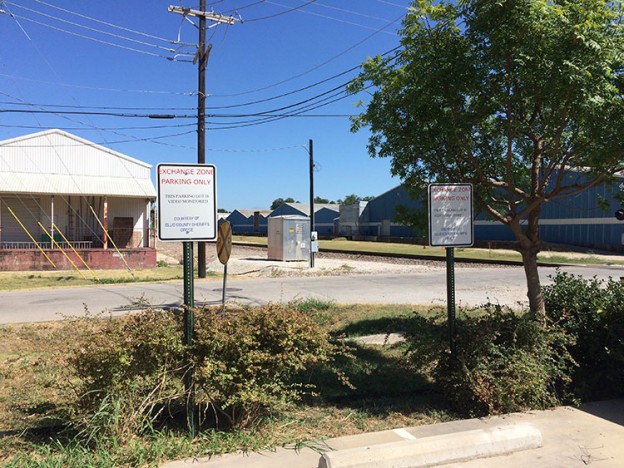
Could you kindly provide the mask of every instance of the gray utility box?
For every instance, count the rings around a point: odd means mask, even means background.
[[[295,261],[308,260],[310,256],[310,220],[308,217],[296,215],[286,215],[284,216],[268,217],[268,260],[291,261]]]

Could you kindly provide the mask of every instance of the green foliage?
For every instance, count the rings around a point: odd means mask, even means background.
[[[299,203],[299,201],[294,201],[296,200],[291,197],[285,198],[285,199],[280,197],[280,198],[275,199],[272,203],[270,207],[271,210],[274,210],[280,206],[285,203]]]
[[[146,311],[123,318],[106,320],[87,318],[76,321],[76,338],[69,355],[70,374],[69,379],[80,397],[71,414],[82,442],[115,444],[134,435],[151,432],[155,426],[181,413],[187,397],[183,383],[184,376],[192,368],[194,372],[197,405],[201,410],[203,425],[228,429],[248,427],[256,423],[263,417],[279,410],[312,388],[296,383],[294,376],[307,369],[331,361],[339,348],[331,344],[312,318],[290,306],[270,306],[223,312],[219,309],[196,310],[194,346],[188,348],[182,344],[182,320],[178,312]]]
[[[342,205],[350,205],[359,203],[362,199],[361,197],[355,194],[348,194],[344,199],[340,199],[339,198],[338,203]]]
[[[602,182],[621,169],[624,146],[624,115],[622,111],[624,44],[621,1],[593,0],[546,1],[541,0],[459,1],[418,0],[408,12],[400,32],[402,46],[395,54],[371,58],[363,64],[361,73],[348,87],[352,93],[375,89],[362,113],[353,120],[352,131],[370,128],[368,150],[372,157],[390,157],[392,173],[400,178],[406,186],[416,187],[432,182],[464,182],[473,184],[476,208],[511,228],[526,266],[531,312],[543,314],[543,301],[535,260],[541,246],[538,223],[542,203],[573,195]],[[587,168],[580,177],[559,177],[571,168]]]
[[[249,308],[235,313],[219,314],[208,310],[197,316],[196,341],[194,355],[196,371],[195,377],[199,395],[208,412],[214,416],[220,427],[248,427],[257,422],[261,417],[281,408],[287,403],[297,400],[303,393],[313,390],[296,382],[294,376],[298,373],[331,360],[337,349],[329,342],[328,337],[310,317],[289,306],[269,305],[262,308]]]
[[[315,196],[314,199],[314,203],[323,204],[335,203],[335,202],[328,200],[330,199],[323,198],[319,196]]]
[[[148,310],[124,318],[103,320],[97,317],[88,317],[77,319],[74,327],[76,336],[71,348],[68,363],[72,374],[80,380],[76,390],[79,396],[74,412],[74,422],[84,440],[94,442],[109,439],[114,442],[149,429],[167,405],[182,397],[179,374],[185,369],[180,320],[175,314]]]
[[[500,306],[487,304],[482,314],[474,315],[463,312],[457,326],[457,352],[454,357],[448,350],[448,330],[446,322],[442,317],[426,318],[416,315],[406,335],[408,346],[406,359],[420,369],[431,373],[433,379],[449,401],[458,412],[473,415],[498,414],[529,409],[541,409],[551,407],[560,403],[573,362],[566,349],[568,338],[560,327],[553,325],[543,326],[530,318],[528,314],[520,315]]]
[[[559,271],[553,278],[552,284],[545,287],[546,311],[550,320],[557,322],[575,339],[574,345],[570,347],[570,352],[579,365],[573,375],[573,390],[576,396],[584,400],[601,399],[624,396],[624,283],[613,280],[603,281],[595,278],[589,279]]]
[[[317,298],[312,297],[292,303],[300,312],[308,314],[310,313],[326,311],[330,309],[334,306],[333,302]]]

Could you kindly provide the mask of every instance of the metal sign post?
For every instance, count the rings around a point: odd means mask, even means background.
[[[456,355],[456,312],[455,289],[454,253],[454,247],[446,247],[446,259],[447,273],[446,277],[447,283],[447,313],[448,335],[450,350],[452,355]]]
[[[452,355],[456,355],[456,319],[454,257],[454,247],[464,247],[473,245],[473,233],[472,184],[430,184],[428,188],[429,212],[429,245],[435,247],[446,247],[447,277],[447,303],[449,344]]]
[[[195,318],[194,313],[194,289],[193,242],[213,240],[216,238],[216,214],[217,210],[216,193],[216,169],[214,165],[198,164],[159,164],[157,168],[158,180],[158,238],[162,241],[183,241],[184,261],[184,313],[183,336],[184,344],[189,347],[193,344]],[[194,375],[192,365],[184,376],[184,383],[187,394],[186,412],[188,429],[193,437],[197,434],[197,417],[195,409]]]
[[[184,305],[183,328],[183,334],[184,344],[189,347],[193,345],[194,327],[195,318],[193,309],[194,307],[194,293],[193,242],[187,241],[183,242],[184,284]],[[197,417],[195,411],[195,394],[193,381],[194,375],[192,366],[190,366],[184,376],[184,384],[187,397],[186,413],[187,425],[189,431],[194,438],[197,433]]]

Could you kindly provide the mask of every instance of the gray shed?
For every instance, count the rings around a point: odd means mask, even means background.
[[[295,215],[287,215],[268,218],[268,260],[291,261],[295,261],[308,260],[310,256],[310,220],[308,217]]]

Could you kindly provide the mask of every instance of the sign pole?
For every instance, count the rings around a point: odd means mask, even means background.
[[[191,353],[195,331],[194,298],[194,268],[193,243],[216,239],[217,206],[216,197],[216,166],[201,164],[159,164],[157,168],[158,180],[158,238],[162,241],[181,241],[183,245],[183,266],[184,270],[183,291],[183,343],[188,351],[189,366],[184,376],[184,385],[187,397],[186,407],[187,427],[192,436],[196,437],[198,424],[195,408],[194,368]]]
[[[446,247],[446,266],[447,270],[446,274],[447,286],[447,301],[448,323],[448,332],[450,349],[452,357],[456,355],[456,311],[455,288],[455,277],[454,268],[455,264],[454,257],[454,247]]]
[[[224,266],[223,282],[222,303],[223,309],[225,305],[226,292],[227,278],[227,265],[232,249],[232,231],[231,224],[226,219],[219,222],[216,248],[217,246],[217,255],[219,260]]]
[[[225,263],[224,266],[223,281],[222,300],[222,307],[226,306],[225,305],[226,295],[227,275],[227,263]]]
[[[189,241],[183,242],[184,256],[184,319],[184,344],[189,347],[193,345],[194,329],[194,290],[193,243]],[[185,389],[187,397],[186,410],[187,425],[192,437],[196,437],[197,431],[195,408],[194,371],[193,366],[190,365],[185,375],[184,380]]]
[[[430,184],[428,188],[429,210],[429,244],[433,247],[445,247],[446,253],[447,310],[448,316],[448,336],[451,355],[456,356],[457,349],[456,342],[456,311],[454,259],[454,247],[472,246],[474,235],[472,199],[472,184],[454,184]]]

